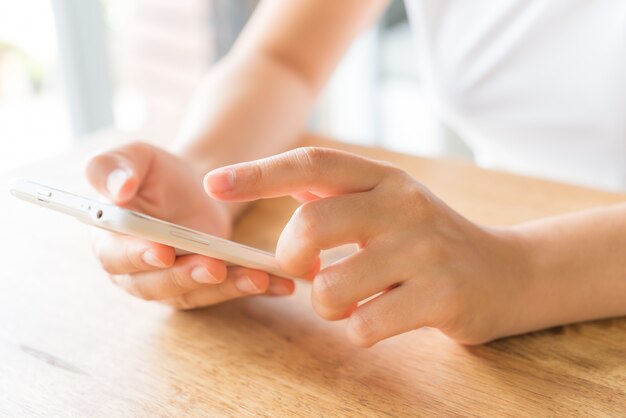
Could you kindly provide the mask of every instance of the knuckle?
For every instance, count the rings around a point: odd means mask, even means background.
[[[136,280],[131,277],[124,286],[128,292],[137,297],[143,300],[148,301],[156,300],[157,298],[151,288],[144,283],[144,281]]]
[[[396,181],[404,181],[408,178],[412,178],[404,170],[392,163],[386,162],[382,161],[384,162],[380,162],[381,165],[386,174],[386,177]]]
[[[411,183],[407,190],[403,190],[403,194],[405,206],[409,209],[413,211],[418,210],[423,213],[429,213],[432,205],[430,194],[425,187],[416,182]]]
[[[240,291],[235,285],[230,286],[216,286],[218,297],[218,303],[238,298],[248,296],[245,293]],[[229,280],[235,280],[234,278]]]
[[[316,299],[314,295],[311,295],[312,299],[312,304],[315,311],[321,318],[330,321],[334,321],[345,318],[345,310],[336,308],[332,308],[322,304]]]
[[[351,315],[350,320],[350,325],[352,332],[353,338],[354,338],[353,342],[360,346],[365,347],[370,346],[374,340],[375,336],[375,330],[373,327],[372,320],[366,315],[357,311]]]
[[[140,271],[145,269],[144,265],[138,252],[121,241],[117,242],[113,235],[106,235],[92,239],[92,250],[104,271],[110,274],[122,273],[132,271]]]
[[[426,239],[420,249],[420,255],[422,259],[426,261],[429,265],[433,265],[437,266],[448,262],[448,251],[446,246],[443,241],[440,237],[435,236]]]
[[[191,299],[188,294],[183,294],[167,301],[167,304],[173,307],[174,309],[183,311],[195,309],[198,307]]]
[[[383,179],[380,184],[383,186],[388,185],[393,188],[404,185],[409,181],[413,180],[411,176],[409,175],[403,170],[397,166],[391,163],[383,161],[379,161],[380,166],[383,174]]]
[[[311,172],[315,172],[319,167],[327,158],[329,154],[328,150],[316,147],[301,147],[294,150],[294,157],[298,166],[303,168]]]
[[[314,202],[307,202],[300,206],[296,211],[293,216],[296,221],[297,229],[303,236],[313,236],[318,229],[320,223],[323,219],[323,215],[321,211],[321,205],[316,201]]]
[[[313,283],[313,295],[315,298],[321,305],[329,307],[338,307],[338,295],[336,282],[324,274],[319,274],[315,279]]]
[[[280,236],[276,245],[275,257],[277,261],[279,266],[286,272],[293,273],[292,268],[294,262],[293,249],[293,245],[284,233]]]
[[[330,321],[336,321],[345,318],[343,310],[326,308],[327,309],[321,309],[317,310],[318,315],[323,319]]]
[[[393,200],[389,203],[394,205],[394,209],[399,210],[401,214],[413,216],[430,216],[433,212],[433,195],[425,186],[418,182],[406,172],[394,166],[386,166],[387,174],[384,179],[380,184],[379,192],[385,194],[392,194],[399,197]],[[388,199],[379,199],[383,202],[388,201]]]
[[[117,272],[113,264],[111,263],[107,260],[100,259],[100,264],[102,268],[107,274],[112,275],[116,274]]]
[[[130,269],[140,271],[144,269],[144,264],[139,254],[131,248],[126,248],[122,250],[124,259],[125,261],[125,265]]]
[[[114,151],[114,153],[121,154],[126,153],[124,152],[129,152],[133,154],[137,153],[138,154],[147,154],[152,152],[156,149],[154,146],[144,141],[139,140],[135,140],[127,145],[118,149]]]
[[[135,148],[139,150],[146,150],[151,149],[154,147],[153,146],[144,141],[140,140],[134,140],[129,144],[129,148]]]
[[[142,141],[133,141],[123,146],[111,149],[90,157],[86,165],[86,171],[88,178],[91,178],[97,168],[110,164],[112,161],[120,157],[123,157],[125,153],[133,153],[143,154],[152,152],[154,150],[154,146]]]
[[[118,267],[118,263],[116,259],[109,254],[106,254],[104,250],[100,247],[95,249],[96,257],[102,268],[106,273],[111,274],[117,274],[122,273]]]
[[[266,168],[265,165],[255,164],[250,164],[246,169],[246,174],[251,184],[259,184],[264,180],[265,176],[265,172]]]
[[[109,157],[110,159],[109,153],[103,153],[101,154],[95,155],[89,158],[85,168],[85,173],[88,179],[92,181],[96,179],[96,170],[104,164]]]
[[[398,189],[400,198],[398,201],[399,207],[399,214],[404,217],[422,222],[432,221],[436,214],[431,195],[425,188],[415,182],[411,184]]]
[[[170,268],[168,274],[168,278],[171,283],[175,289],[181,290],[185,290],[191,287],[189,285],[190,281],[184,277],[182,272],[176,268]]]

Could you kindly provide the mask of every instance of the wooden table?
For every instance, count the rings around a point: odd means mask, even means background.
[[[295,296],[281,299],[258,297],[191,312],[176,312],[162,305],[135,300],[110,284],[90,253],[87,228],[72,219],[18,201],[8,195],[6,174],[0,184],[0,234],[2,269],[0,284],[0,416],[224,416],[379,416],[440,415],[521,416],[626,415],[626,319],[617,319],[574,325],[503,340],[479,347],[462,347],[434,330],[423,329],[385,341],[368,350],[352,347],[344,337],[343,323],[324,322],[310,308],[308,286],[300,284]],[[506,224],[557,213],[623,201],[625,196],[480,170],[464,163],[428,160],[378,150],[335,144],[341,148],[395,162],[419,179],[456,209],[473,220],[490,224]],[[235,239],[270,250],[295,204],[284,199],[258,203],[239,223]],[[86,189],[81,172],[82,159],[96,146],[120,140],[109,135],[91,141],[66,156],[21,171],[31,177],[79,191]]]

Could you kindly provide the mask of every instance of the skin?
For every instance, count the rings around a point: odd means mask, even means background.
[[[202,231],[225,237],[230,235],[233,223],[246,205],[219,202],[207,197],[202,190],[202,176],[211,169],[236,162],[272,155],[295,147],[301,142],[307,119],[316,97],[356,34],[378,17],[387,4],[386,0],[343,0],[339,2],[265,0],[257,9],[232,51],[211,70],[193,98],[179,136],[167,152],[142,143],[131,144],[100,154],[87,163],[86,176],[97,191],[119,205]],[[292,294],[294,287],[293,282],[258,271],[238,267],[227,269],[223,262],[196,255],[175,257],[173,248],[107,232],[96,231],[92,241],[96,255],[114,283],[134,295],[147,300],[158,300],[180,309],[191,309],[245,296],[263,294],[278,296]],[[207,279],[195,280],[191,274],[195,267],[205,267],[217,284]],[[147,255],[148,262],[142,257],[150,249],[152,255]],[[320,22],[324,22],[324,31],[319,31]]]
[[[626,246],[626,205],[597,209],[504,228],[493,228],[474,224],[454,211],[408,174],[390,165],[335,150],[309,147],[298,149],[268,158],[217,169],[206,175],[204,182],[206,191],[215,198],[226,201],[246,201],[305,192],[311,199],[295,212],[279,238],[276,255],[282,269],[293,275],[303,274],[317,264],[320,250],[348,243],[359,243],[359,252],[321,270],[315,275],[311,295],[313,306],[320,316],[329,320],[347,319],[347,336],[357,345],[368,347],[385,338],[425,326],[436,328],[462,344],[479,344],[498,338],[565,323],[626,314],[626,264],[623,260],[623,250]]]
[[[505,228],[493,228],[474,224],[448,207],[421,184],[394,166],[334,150],[306,147],[288,151],[302,143],[305,122],[315,98],[354,36],[385,9],[386,1],[346,0],[335,2],[315,0],[265,0],[230,54],[210,72],[195,98],[179,138],[170,153],[139,142],[97,156],[88,164],[87,177],[97,190],[117,204],[210,233],[228,237],[237,216],[249,201],[291,194],[303,202],[281,234],[276,254],[282,269],[293,275],[306,275],[313,280],[311,296],[314,309],[323,318],[331,320],[347,319],[347,338],[364,348],[388,337],[426,326],[437,328],[461,344],[477,344],[503,337],[561,324],[626,314],[626,264],[622,253],[626,245],[626,204],[555,217]],[[228,268],[220,261],[197,255],[175,256],[173,248],[99,230],[93,240],[94,251],[112,280],[130,293],[147,300],[157,300],[185,310],[254,294],[287,295],[293,291],[292,281],[239,267]],[[319,271],[319,251],[346,243],[359,243],[359,252]]]

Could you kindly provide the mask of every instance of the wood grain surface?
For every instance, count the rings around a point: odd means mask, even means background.
[[[346,341],[342,322],[326,322],[315,315],[310,305],[308,285],[299,284],[296,295],[283,299],[257,297],[190,312],[177,312],[159,304],[135,300],[110,284],[91,254],[88,241],[89,229],[72,219],[13,199],[7,192],[10,177],[25,176],[80,192],[88,191],[81,174],[84,157],[100,147],[125,140],[109,132],[56,159],[1,176],[0,185],[0,377],[0,416],[166,416],[451,416],[626,416],[626,319],[617,319],[578,324],[511,338],[478,347],[461,347],[433,329],[422,329],[383,342],[370,349],[355,348]],[[400,165],[469,219],[488,224],[506,224],[569,211],[624,201],[625,196],[482,170],[464,163],[431,160],[313,139],[314,144],[338,147]],[[296,204],[288,199],[260,201],[238,223],[236,240],[270,250]]]

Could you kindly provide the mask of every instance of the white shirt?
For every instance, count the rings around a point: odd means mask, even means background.
[[[434,103],[441,118],[462,136],[475,153],[477,163],[482,166],[614,190],[626,190],[626,0],[405,0],[416,35],[423,76],[437,98]]]

